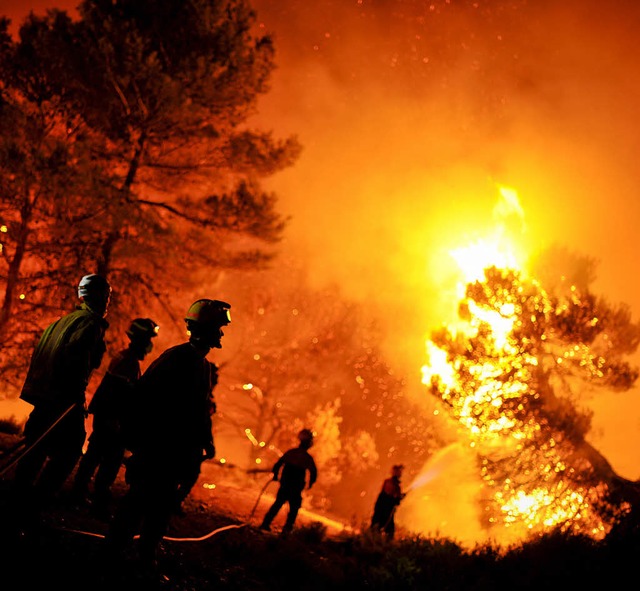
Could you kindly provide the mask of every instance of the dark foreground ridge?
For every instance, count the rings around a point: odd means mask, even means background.
[[[119,591],[157,589],[172,591],[202,591],[206,589],[245,591],[295,590],[300,591],[428,591],[544,591],[548,589],[573,589],[592,590],[627,588],[629,581],[637,580],[637,563],[640,552],[640,527],[630,518],[603,542],[553,531],[534,542],[507,551],[485,546],[470,551],[447,539],[429,539],[400,531],[393,543],[371,533],[332,528],[302,513],[291,533],[282,533],[284,518],[276,519],[269,532],[259,529],[263,517],[273,500],[274,487],[263,479],[235,481],[214,464],[208,463],[199,481],[183,505],[183,512],[175,515],[163,542],[157,570],[145,570],[136,559],[135,545],[121,562],[110,562],[105,555],[104,537],[108,527],[108,516],[95,513],[89,503],[76,503],[68,483],[59,498],[46,508],[32,532],[17,536],[7,528],[12,516],[8,478],[0,478],[0,585],[6,590],[62,588],[66,590]],[[120,477],[114,485],[115,504],[123,496],[127,486]],[[7,451],[6,441],[0,440],[0,449]]]
[[[104,556],[103,537],[108,523],[93,515],[89,506],[76,506],[63,497],[50,507],[37,530],[16,540],[2,535],[2,576],[5,589],[29,589],[59,587],[66,589],[121,590],[134,589],[271,591],[275,589],[316,590],[418,590],[433,589],[453,591],[492,590],[518,591],[550,588],[611,589],[637,578],[636,565],[640,550],[638,529],[632,528],[614,533],[605,543],[553,533],[535,542],[502,554],[488,547],[467,552],[451,541],[404,536],[389,544],[367,533],[328,535],[324,525],[306,520],[284,537],[277,526],[270,532],[260,531],[257,522],[248,519],[255,499],[254,491],[220,487],[214,502],[195,497],[187,500],[183,516],[176,516],[163,543],[162,557],[157,571],[145,573],[131,555],[116,565],[109,563]],[[3,487],[2,498],[5,512],[7,495]]]

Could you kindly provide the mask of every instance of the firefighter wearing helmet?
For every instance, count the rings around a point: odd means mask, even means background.
[[[382,487],[376,499],[371,524],[371,529],[376,532],[383,534],[390,540],[394,538],[395,532],[395,512],[397,507],[407,494],[402,492],[401,479],[404,468],[402,464],[392,465],[390,477],[384,480]]]
[[[289,507],[282,533],[287,534],[292,530],[302,503],[302,492],[306,486],[311,489],[317,478],[317,470],[315,462],[308,450],[312,447],[314,440],[313,432],[309,429],[305,428],[298,433],[299,445],[286,451],[273,467],[273,480],[281,483],[274,502],[265,515],[260,528],[266,531],[270,531],[272,522],[286,502]]]
[[[126,332],[130,342],[129,348],[135,351],[139,360],[143,360],[145,356],[151,352],[153,348],[153,344],[152,339],[158,335],[159,327],[151,318],[136,318],[130,324]]]
[[[88,412],[93,415],[93,428],[86,451],[82,457],[75,475],[72,492],[77,504],[84,504],[90,501],[92,511],[97,517],[108,519],[111,514],[111,488],[116,479],[125,455],[127,434],[130,427],[130,417],[135,400],[135,386],[141,375],[141,362],[152,351],[154,338],[158,335],[159,327],[151,318],[135,318],[126,330],[126,334],[130,341],[128,346],[120,351],[113,357],[105,374],[94,394],[88,407]],[[94,476],[93,491],[90,495],[90,483]]]
[[[190,306],[185,317],[185,321],[189,332],[191,342],[196,343],[200,346],[212,348],[221,348],[221,339],[223,335],[221,328],[227,325],[231,322],[230,311],[230,304],[219,300],[203,299],[199,299]]]
[[[56,494],[70,474],[81,455],[86,435],[85,426],[85,392],[91,375],[100,365],[106,350],[105,335],[108,325],[105,318],[111,294],[111,287],[105,276],[89,274],[81,278],[76,291],[80,302],[73,311],[61,317],[46,328],[34,350],[20,397],[34,407],[25,425],[24,434],[29,453],[24,455],[17,465],[14,482],[18,498],[17,515],[22,507],[32,513],[33,509]]]
[[[89,274],[82,277],[78,286],[78,297],[92,310],[104,317],[107,312],[112,290],[110,284],[103,276],[96,274]]]
[[[165,534],[185,482],[192,482],[199,473],[202,461],[216,456],[212,430],[212,415],[215,410],[213,389],[217,381],[217,368],[207,357],[211,349],[221,348],[222,328],[230,323],[230,304],[216,299],[198,299],[188,309],[185,316],[189,341],[168,348],[151,364],[138,381],[136,392],[139,405],[132,437],[129,442],[131,452],[125,476],[129,486],[111,522],[106,538],[108,549],[119,556],[134,539],[138,524],[141,524],[138,552],[141,560],[149,564],[155,563],[162,538]]]

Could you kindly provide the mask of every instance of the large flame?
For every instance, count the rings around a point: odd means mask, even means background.
[[[541,426],[535,421],[527,420],[524,405],[535,404],[540,394],[530,388],[540,360],[527,352],[513,332],[523,325],[523,300],[529,299],[526,310],[535,310],[526,321],[534,325],[540,316],[549,313],[551,306],[549,297],[533,278],[529,278],[520,257],[504,232],[499,229],[494,236],[451,252],[461,271],[459,317],[455,324],[447,325],[447,348],[437,342],[437,337],[426,342],[428,362],[422,369],[422,381],[438,394],[450,414],[459,424],[471,450],[477,452],[482,461],[481,477],[492,500],[485,506],[490,526],[500,525],[520,531],[520,537],[547,530],[566,521],[585,522],[582,531],[596,538],[602,537],[606,530],[591,508],[589,491],[572,487],[561,475],[566,468],[562,455],[553,439],[546,441],[538,437]],[[497,482],[488,465],[490,458],[518,455],[526,444],[535,441],[544,465],[536,466],[535,486],[531,486],[532,474],[506,474],[503,482]],[[504,289],[494,290],[485,289],[484,295],[491,299],[485,307],[466,295],[469,284],[486,285],[491,268],[494,277],[504,271],[517,271],[521,284],[509,283]],[[524,221],[524,213],[514,190],[503,188],[499,191],[502,198],[497,208],[502,216],[516,215]],[[468,343],[479,335],[480,330],[488,354],[477,355],[468,349]],[[525,280],[537,287],[528,294]],[[527,487],[518,486],[521,479],[529,480]],[[459,349],[452,353],[452,344],[460,342]],[[459,378],[465,376],[464,384]]]

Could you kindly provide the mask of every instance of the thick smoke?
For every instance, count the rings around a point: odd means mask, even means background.
[[[598,260],[596,291],[613,301],[628,302],[640,317],[640,280],[634,270],[639,241],[634,221],[640,219],[637,169],[640,73],[635,65],[635,40],[640,10],[633,2],[400,2],[270,2],[256,1],[260,23],[275,35],[278,66],[272,90],[261,104],[259,119],[279,132],[297,133],[306,149],[296,167],[273,178],[273,187],[281,195],[282,207],[294,217],[288,235],[289,250],[301,253],[317,285],[338,282],[347,296],[372,305],[388,323],[387,350],[415,379],[424,360],[424,339],[431,328],[451,319],[453,288],[449,251],[491,231],[498,183],[517,189],[527,219],[523,247],[533,254],[556,243]],[[640,435],[636,415],[638,392],[633,392],[596,404],[594,441],[622,474],[636,479],[640,472],[638,458],[627,452]]]

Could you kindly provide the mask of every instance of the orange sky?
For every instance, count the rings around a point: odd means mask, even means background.
[[[640,169],[636,163],[640,145],[640,70],[637,66],[637,32],[640,28],[640,4],[631,0],[507,2],[436,0],[431,2],[352,0],[256,0],[260,22],[275,35],[278,66],[270,93],[260,103],[259,123],[281,135],[296,133],[305,147],[297,166],[278,175],[269,184],[280,195],[282,212],[293,216],[284,248],[302,255],[317,286],[338,281],[348,296],[376,305],[393,324],[389,326],[388,349],[419,380],[426,335],[450,313],[449,250],[492,228],[497,182],[517,189],[526,217],[525,243],[531,252],[554,242],[600,261],[596,291],[613,301],[631,304],[635,319],[640,317],[640,278],[637,272]],[[637,389],[596,402],[593,440],[623,476],[640,479],[640,393]],[[64,0],[0,0],[0,12],[20,20],[30,7],[39,14],[48,6],[75,5]]]
[[[640,174],[636,162],[640,140],[640,73],[636,61],[640,6],[633,2],[548,2],[522,3],[472,2],[315,2],[315,12],[302,2],[273,3],[263,0],[257,3],[266,29],[275,33],[279,67],[271,92],[261,105],[261,121],[287,133],[297,133],[306,149],[295,168],[280,174],[272,184],[294,218],[289,234],[290,247],[306,254],[311,274],[318,282],[339,281],[349,295],[390,310],[389,349],[413,366],[422,364],[424,336],[448,313],[447,269],[452,263],[446,252],[493,227],[492,209],[497,199],[496,182],[516,188],[527,217],[524,239],[531,252],[554,242],[599,261],[596,291],[615,302],[629,303],[636,319],[640,318],[640,280],[637,269]],[[640,391],[631,392],[611,395],[592,404],[596,412],[592,439],[622,475],[640,479]],[[498,11],[487,8],[501,4],[515,8]]]

